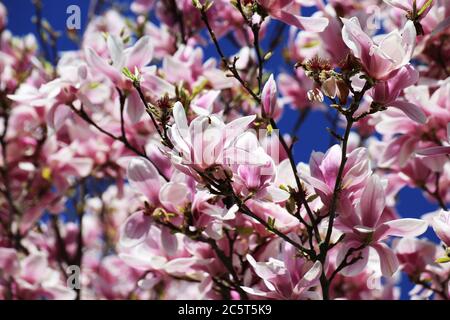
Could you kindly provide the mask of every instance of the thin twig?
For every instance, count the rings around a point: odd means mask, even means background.
[[[137,148],[130,144],[128,140],[124,139],[122,137],[118,137],[102,128],[92,120],[89,116],[84,110],[83,108],[77,109],[72,105],[68,105],[72,111],[89,124],[93,126],[102,133],[114,140],[122,142],[129,150],[151,162],[155,167],[160,175],[167,181],[169,180],[160,169],[158,166],[154,164],[152,160],[148,157],[146,153],[137,149]]]

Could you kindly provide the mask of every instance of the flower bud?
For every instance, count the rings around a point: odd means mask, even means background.
[[[277,88],[276,83],[273,77],[273,75],[272,74],[266,83],[262,91],[262,106],[266,115],[270,118],[272,116],[276,106],[277,100]]]

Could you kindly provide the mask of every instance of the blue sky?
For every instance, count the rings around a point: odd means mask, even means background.
[[[329,125],[322,112],[312,112],[297,134],[299,138],[295,148],[295,157],[297,161],[302,161],[307,162],[311,151],[326,151],[329,145],[330,137],[325,128]],[[34,10],[31,0],[2,0],[8,10],[9,16],[8,28],[16,35],[23,35],[31,32],[35,33],[36,28],[32,21]],[[55,30],[65,30],[66,20],[69,16],[66,12],[67,7],[74,4],[80,5],[82,17],[82,26],[86,25],[86,20],[90,0],[84,0],[79,1],[71,0],[43,0],[44,5],[43,10],[44,17],[51,23]],[[436,209],[436,206],[429,203],[425,200],[420,191],[406,188],[400,192],[397,208],[401,216],[408,217],[419,217],[423,214]],[[275,73],[289,68],[281,58],[282,43],[277,50],[267,65],[267,70]],[[289,108],[287,108],[279,124],[283,132],[291,132],[297,118],[297,113]],[[58,41],[58,48],[61,50],[69,50],[76,49],[76,45],[74,44],[63,34],[62,38]],[[407,298],[407,290],[412,286],[406,281],[402,281],[402,297]],[[222,42],[228,55],[234,53],[235,49],[229,42]],[[205,54],[206,57],[217,56],[214,48],[211,46],[206,49]],[[428,231],[426,235],[430,238],[437,240],[432,231]],[[125,4],[130,2],[130,0],[120,2]],[[287,34],[287,27],[284,32],[285,39]]]

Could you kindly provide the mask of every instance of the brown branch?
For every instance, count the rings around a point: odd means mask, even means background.
[[[114,140],[122,142],[129,150],[135,153],[135,154],[144,158],[151,162],[155,167],[160,175],[168,182],[168,177],[165,176],[158,166],[153,163],[153,162],[147,155],[144,151],[140,151],[135,147],[126,139],[122,137],[118,137],[102,128],[92,120],[82,107],[79,109],[75,108],[71,103],[69,107],[72,111],[89,124],[93,126],[102,133]]]

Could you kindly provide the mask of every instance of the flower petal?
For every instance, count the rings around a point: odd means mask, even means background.
[[[427,118],[424,112],[416,105],[412,103],[405,101],[401,101],[397,100],[389,103],[388,106],[397,108],[401,110],[406,115],[411,119],[419,123],[424,124],[426,123],[427,119]]]
[[[399,266],[399,263],[397,258],[393,250],[383,243],[378,243],[372,246],[377,252],[379,256],[380,262],[381,271],[384,276],[388,277],[392,277],[393,275],[397,270]]]
[[[367,184],[362,193],[359,205],[361,217],[362,224],[367,227],[375,227],[384,209],[385,205],[385,193],[380,178],[376,175],[372,175],[369,179]]]
[[[136,246],[146,240],[149,231],[151,226],[151,217],[147,215],[142,211],[140,211],[135,213],[128,217],[121,227],[120,234],[120,238],[119,242],[121,247],[127,248]]]
[[[418,236],[422,234],[426,231],[428,227],[428,223],[424,220],[410,218],[398,219],[386,222],[382,224],[388,228],[381,234],[377,236],[377,241],[384,239],[388,236],[409,237],[414,237]]]

